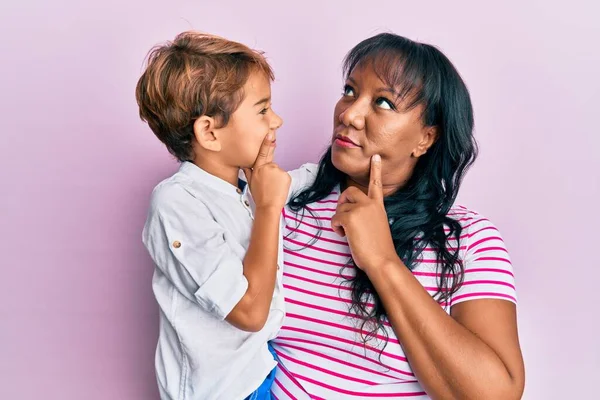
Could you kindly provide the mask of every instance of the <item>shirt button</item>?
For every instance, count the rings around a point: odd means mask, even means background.
[[[242,194],[242,190],[239,188],[236,189],[236,190],[238,194]]]
[[[250,204],[248,200],[244,200],[244,204],[248,207],[250,206]]]
[[[173,244],[172,244],[174,248],[180,248],[181,246],[181,242],[179,241],[174,241]]]

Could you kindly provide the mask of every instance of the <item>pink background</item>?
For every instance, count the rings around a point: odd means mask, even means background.
[[[514,1],[493,3],[476,1],[428,2],[305,1],[283,6],[280,1],[250,1],[235,3],[223,1],[9,1],[0,3],[0,225],[0,399],[156,399],[153,356],[157,332],[157,311],[150,287],[152,266],[140,240],[150,189],[178,167],[138,117],[133,90],[149,47],[191,27],[223,35],[266,51],[278,78],[273,87],[275,107],[286,121],[279,135],[278,161],[288,169],[318,157],[330,135],[333,106],[341,91],[340,63],[344,53],[361,40],[385,29],[437,45],[453,60],[469,86],[474,101],[481,156],[462,189],[461,202],[491,218],[500,227],[513,256],[518,281],[520,331],[528,372],[525,399],[577,399],[595,394],[600,373],[600,312],[596,311],[600,265],[598,254],[598,199],[600,195],[599,64],[600,8],[595,1]]]

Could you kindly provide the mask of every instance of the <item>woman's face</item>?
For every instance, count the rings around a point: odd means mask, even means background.
[[[357,65],[347,79],[342,96],[336,105],[334,112],[334,131],[332,141],[332,162],[335,167],[347,175],[351,183],[361,186],[368,186],[371,156],[378,154],[382,157],[382,184],[390,189],[401,187],[410,177],[418,158],[425,153],[435,140],[436,128],[423,126],[421,115],[422,107],[418,106],[406,112],[403,102],[398,99],[397,89],[390,87],[381,80],[374,71],[371,63]]]

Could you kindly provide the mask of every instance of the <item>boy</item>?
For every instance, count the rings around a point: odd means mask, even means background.
[[[239,43],[197,32],[183,32],[172,42],[151,51],[147,67],[137,85],[136,95],[141,117],[168,149],[182,164],[178,172],[158,185],[153,192],[149,214],[143,233],[143,241],[156,266],[153,281],[153,289],[160,308],[160,330],[155,363],[161,399],[195,400],[214,399],[232,400],[267,396],[276,362],[267,344],[275,335],[283,323],[284,311],[280,269],[282,253],[280,222],[281,211],[291,192],[305,185],[313,172],[306,168],[292,172],[294,179],[290,189],[290,175],[272,162],[277,130],[283,121],[271,108],[270,82],[274,79],[272,70],[262,55]],[[247,184],[238,178],[241,169],[245,172]]]

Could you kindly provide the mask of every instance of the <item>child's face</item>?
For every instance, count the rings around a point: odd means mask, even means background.
[[[271,108],[271,91],[270,82],[267,76],[261,72],[253,72],[249,77],[243,89],[245,97],[241,104],[231,116],[229,122],[225,127],[220,129],[221,133],[219,139],[222,143],[222,155],[229,165],[246,168],[252,167],[256,159],[261,145],[267,134],[272,133],[276,136],[276,130],[282,125],[283,121]]]

